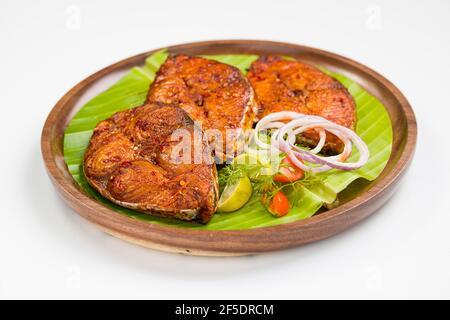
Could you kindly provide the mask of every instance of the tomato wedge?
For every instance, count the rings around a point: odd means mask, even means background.
[[[304,177],[304,171],[296,166],[295,165],[291,160],[289,157],[285,157],[281,162],[282,166],[280,168],[278,173],[274,175],[274,181],[283,183],[287,183],[296,181]]]
[[[288,214],[290,208],[290,204],[288,198],[285,196],[283,192],[279,191],[274,195],[274,196],[271,201],[268,209],[271,214],[275,216],[280,217],[285,215]]]

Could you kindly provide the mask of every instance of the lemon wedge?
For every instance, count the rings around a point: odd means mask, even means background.
[[[252,192],[252,186],[248,176],[244,176],[232,184],[225,187],[219,200],[217,212],[230,212],[235,211],[245,205],[251,196]]]

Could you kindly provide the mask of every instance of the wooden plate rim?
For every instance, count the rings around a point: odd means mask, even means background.
[[[401,154],[396,163],[386,175],[376,183],[377,188],[373,187],[350,201],[336,208],[304,220],[273,226],[252,229],[234,230],[197,230],[159,225],[138,220],[120,214],[104,206],[81,191],[74,180],[70,181],[58,168],[52,147],[52,134],[57,126],[56,120],[61,118],[60,112],[72,98],[93,82],[114,70],[126,67],[160,49],[156,49],[127,58],[100,70],[80,82],[67,92],[57,103],[49,114],[42,131],[41,142],[42,154],[49,176],[66,202],[82,216],[113,234],[120,234],[125,238],[134,242],[142,241],[166,247],[174,247],[189,253],[202,252],[211,252],[236,253],[240,254],[269,251],[290,247],[324,238],[342,231],[346,228],[360,220],[354,219],[344,227],[306,240],[300,236],[303,230],[341,217],[363,204],[374,200],[382,195],[404,172],[408,166],[414,154],[417,136],[417,125],[414,113],[409,103],[402,93],[387,79],[375,71],[364,65],[345,57],[323,50],[301,45],[279,42],[259,40],[219,40],[188,43],[166,47],[173,50],[199,46],[218,45],[268,45],[277,46],[312,52],[340,61],[367,74],[389,89],[399,103],[406,117],[407,127],[406,143]]]

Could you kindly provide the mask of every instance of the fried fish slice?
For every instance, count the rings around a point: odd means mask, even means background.
[[[286,60],[278,56],[262,56],[251,65],[248,77],[254,89],[259,108],[257,115],[259,119],[273,112],[286,111],[293,111],[305,114],[321,116],[331,121],[349,128],[354,129],[356,121],[356,109],[354,100],[347,90],[340,82],[311,65],[297,61]],[[341,141],[333,135],[327,133],[327,142],[324,148],[325,152],[335,153],[340,151],[343,145]],[[315,145],[318,141],[319,137],[316,132],[305,132],[301,139],[308,144]]]
[[[241,146],[238,137],[241,132],[252,127],[257,109],[255,102],[253,90],[247,78],[235,67],[215,61],[199,57],[193,57],[185,55],[170,55],[166,61],[161,67],[149,91],[147,99],[150,102],[159,102],[175,104],[184,109],[194,121],[200,125],[208,134],[210,143],[214,146],[216,156],[224,161],[226,154],[233,156]]]
[[[84,158],[84,173],[90,185],[108,199],[120,205],[146,213],[186,220],[197,220],[205,224],[210,220],[216,210],[218,198],[218,185],[216,168],[211,150],[199,129],[195,127],[187,113],[177,106],[152,103],[132,109],[117,113],[110,118],[99,123],[95,129]],[[201,153],[203,158],[194,160],[194,155]],[[195,145],[200,150],[194,150]]]

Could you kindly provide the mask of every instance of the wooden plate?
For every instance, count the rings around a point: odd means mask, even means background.
[[[373,213],[391,197],[413,156],[416,142],[417,128],[414,114],[407,100],[393,84],[382,76],[369,68],[347,58],[328,52],[304,46],[278,42],[243,40],[229,40],[191,43],[169,47],[170,52],[194,55],[203,54],[229,54],[236,53],[288,55],[338,72],[354,80],[382,102],[387,109],[393,125],[393,151],[385,169],[375,181],[371,182],[360,179],[356,181],[340,194],[341,206],[304,220],[276,226],[246,230],[215,231],[186,229],[147,223],[119,214],[88,197],[72,178],[63,159],[63,136],[65,128],[75,113],[90,99],[107,88],[131,67],[143,64],[146,57],[156,50],[150,51],[118,62],[101,70],[82,81],[63,96],[49,114],[43,129],[41,141],[42,152],[49,176],[65,201],[78,213],[108,233],[131,242],[151,248],[167,251],[201,255],[240,255],[264,252],[296,246],[329,237],[344,230]]]

